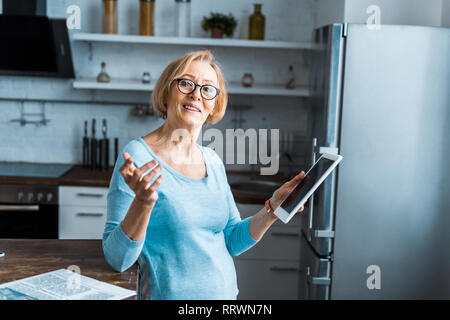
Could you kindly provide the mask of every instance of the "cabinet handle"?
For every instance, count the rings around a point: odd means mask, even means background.
[[[279,272],[281,271],[296,272],[300,271],[299,270],[299,268],[295,267],[283,267],[277,266],[273,266],[269,268],[271,269],[269,270]]]
[[[77,196],[84,197],[92,197],[99,198],[103,197],[103,194],[98,194],[82,193],[77,193]]]
[[[76,215],[80,217],[101,217],[105,214],[101,213],[77,213]]]
[[[273,236],[290,237],[299,237],[299,234],[297,233],[292,232],[292,233],[275,232],[271,232],[272,237]]]

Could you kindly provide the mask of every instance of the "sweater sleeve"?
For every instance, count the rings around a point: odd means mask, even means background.
[[[230,211],[230,217],[224,231],[226,246],[231,255],[237,256],[254,246],[259,240],[256,240],[251,237],[249,230],[249,225],[251,217],[247,217],[246,219],[242,220],[239,212],[236,206],[229,184],[227,190],[227,195]]]
[[[134,197],[128,193],[119,189],[115,189],[108,192],[107,203],[107,219],[102,242],[104,255],[106,260],[116,271],[123,272],[133,265],[137,260],[143,247],[145,237],[137,241],[134,241],[127,236],[124,232],[121,225],[122,220],[123,220]]]
[[[107,216],[102,241],[103,250],[106,261],[117,271],[122,272],[126,270],[134,264],[138,258],[142,250],[145,241],[145,237],[138,241],[134,241],[125,234],[122,228],[121,223],[125,217],[135,196],[134,192],[125,182],[119,171],[120,166],[124,163],[124,158],[120,155],[116,162],[112,177],[110,183],[107,199]],[[131,142],[122,150],[129,153],[137,161],[140,157],[139,143]],[[138,168],[141,161],[134,164]]]

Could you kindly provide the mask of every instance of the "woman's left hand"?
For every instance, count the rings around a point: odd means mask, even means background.
[[[294,189],[302,180],[305,176],[305,172],[301,170],[301,172],[288,182],[284,183],[281,187],[274,191],[274,192],[270,201],[271,206],[274,211],[289,195]],[[304,210],[304,206],[301,206],[297,212],[301,212]]]

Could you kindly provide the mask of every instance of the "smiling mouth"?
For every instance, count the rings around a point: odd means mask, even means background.
[[[193,107],[189,105],[182,105],[184,109],[195,112],[199,112],[201,111],[197,108]]]

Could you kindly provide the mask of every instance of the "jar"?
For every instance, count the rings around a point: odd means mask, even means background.
[[[151,80],[151,76],[149,72],[143,72],[141,81],[142,81],[143,84],[150,84]]]
[[[261,4],[254,4],[254,13],[250,16],[249,27],[249,39],[252,40],[264,40],[265,26],[265,17],[261,12]]]
[[[140,35],[149,36],[153,36],[154,34],[154,0],[140,0],[140,8],[139,29],[139,33]]]
[[[253,83],[254,83],[254,79],[251,73],[245,73],[242,78],[242,85],[245,87],[252,87]]]
[[[104,15],[103,16],[103,33],[108,34],[117,34],[117,0],[103,0]]]
[[[175,28],[175,35],[179,37],[190,37],[190,29],[191,11],[190,4],[191,0],[175,0],[176,9]]]
[[[132,110],[133,114],[133,115],[138,116],[143,116],[145,113],[144,107],[140,105],[136,105],[133,111]]]

